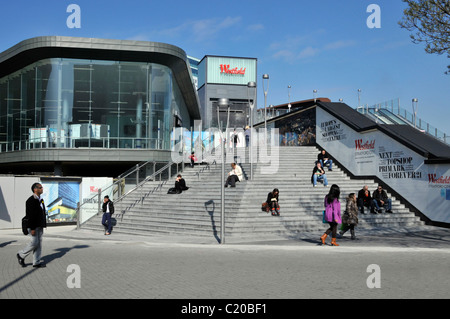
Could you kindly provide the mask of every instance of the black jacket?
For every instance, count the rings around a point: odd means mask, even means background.
[[[375,190],[372,197],[379,202],[380,202],[381,199],[383,202],[387,202],[388,198],[387,194],[385,190],[382,190],[381,194],[378,190]]]
[[[279,194],[278,194],[274,196],[272,192],[269,192],[267,198],[266,202],[270,205],[272,201],[272,200],[274,197],[277,201],[278,204],[278,200]]]
[[[326,151],[325,154],[324,153],[323,155],[321,151],[318,155],[317,159],[318,161],[322,160],[323,161],[325,159],[330,159],[330,157],[328,153]]]
[[[108,200],[105,204],[104,202],[102,206],[102,211],[105,212],[107,211],[107,206],[109,203],[109,210],[110,214],[113,214],[114,212],[114,206],[112,201]]]
[[[46,210],[43,199],[40,200],[35,198],[33,194],[32,196],[27,199],[26,204],[26,216],[28,219],[27,227],[34,231],[37,227],[41,227],[45,228],[47,226],[46,221]],[[43,207],[41,207],[41,202]]]
[[[364,189],[361,189],[358,193],[357,201],[362,200],[364,204],[370,204],[372,200],[371,195],[369,190],[368,192],[368,196],[365,196],[365,192]]]
[[[187,190],[190,188],[186,186],[186,183],[184,179],[182,177],[179,181],[175,181],[175,187],[177,191],[182,192],[183,190]]]

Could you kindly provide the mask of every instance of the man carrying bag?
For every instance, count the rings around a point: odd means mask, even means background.
[[[26,202],[26,214],[25,218],[26,222],[27,232],[31,239],[25,248],[17,253],[18,262],[22,267],[26,267],[24,259],[33,251],[33,267],[40,268],[45,267],[45,263],[41,261],[43,229],[46,228],[46,210],[43,199],[41,197],[43,190],[41,183],[34,183],[31,187],[33,194]]]

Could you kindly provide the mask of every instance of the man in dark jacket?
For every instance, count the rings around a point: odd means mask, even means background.
[[[374,210],[374,206],[372,198],[367,185],[365,185],[358,193],[357,202],[357,206],[361,209],[361,213],[364,214],[364,207],[370,208],[370,210],[373,214]]]
[[[110,235],[112,230],[112,226],[111,217],[114,212],[114,206],[112,201],[110,201],[109,197],[107,194],[104,198],[104,202],[102,206],[103,215],[102,218],[102,224],[105,228],[105,235]]]
[[[387,213],[392,213],[392,201],[388,196],[385,190],[383,190],[382,186],[378,186],[377,191],[376,189],[373,193],[373,203],[378,213],[381,213],[381,207],[385,208]]]
[[[325,167],[328,167],[329,171],[332,171],[332,167],[333,161],[325,150],[322,150],[318,155],[317,159],[321,164],[322,168],[325,169]]]
[[[45,263],[40,260],[42,251],[42,245],[43,229],[46,228],[46,210],[43,199],[41,197],[43,190],[41,183],[34,183],[31,188],[33,195],[26,200],[26,216],[28,220],[28,224],[27,226],[29,235],[31,239],[27,246],[22,250],[17,253],[17,256],[20,266],[25,267],[24,259],[33,251],[33,267],[45,267]]]

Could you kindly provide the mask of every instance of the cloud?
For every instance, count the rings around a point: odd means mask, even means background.
[[[298,54],[297,59],[302,59],[315,56],[320,50],[316,48],[310,46],[304,49]]]
[[[147,36],[139,35],[135,36],[138,38],[145,38],[150,39],[154,38],[175,39],[181,38],[188,39],[195,42],[201,42],[215,38],[219,34],[224,31],[240,25],[242,18],[238,16],[237,17],[214,18],[195,20],[189,20],[176,26],[168,28],[156,30],[149,32]]]
[[[335,50],[347,47],[355,46],[356,42],[352,40],[341,40],[339,41],[333,42],[326,45],[325,45],[323,49],[326,50]]]
[[[310,44],[315,42],[308,36],[298,36],[294,37],[286,37],[284,41],[274,42],[268,48],[273,51],[272,57],[276,59],[283,59],[289,63],[294,63],[298,61],[316,56],[327,51],[333,51],[342,49],[356,45],[356,42],[352,40],[340,40],[319,46],[319,45],[314,46]]]
[[[241,17],[228,17],[224,19],[215,18],[197,21],[192,22],[192,27],[193,35],[198,41],[202,41],[213,37],[222,31],[233,27],[237,25],[242,21]]]
[[[254,24],[249,26],[248,25],[247,30],[250,31],[254,32],[264,30],[264,25],[262,24]]]

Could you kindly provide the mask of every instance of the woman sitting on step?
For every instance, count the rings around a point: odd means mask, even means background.
[[[267,203],[266,208],[266,212],[272,211],[271,212],[273,217],[274,216],[280,216],[280,208],[278,200],[279,195],[279,191],[276,187],[272,192],[268,193],[267,199],[266,202]]]

